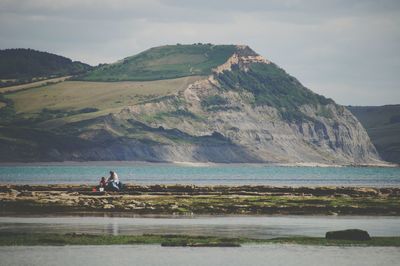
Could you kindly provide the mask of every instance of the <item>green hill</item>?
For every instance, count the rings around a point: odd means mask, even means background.
[[[216,67],[222,64],[235,52],[235,45],[223,45],[197,44],[195,45],[169,45],[152,48],[133,56],[124,59],[115,63],[101,66],[77,78],[78,80],[95,81],[140,81],[166,79],[176,78],[180,77],[211,74],[211,69]]]
[[[169,45],[152,48],[145,51],[112,64],[100,66],[84,74],[74,78],[75,80],[90,81],[146,81],[168,79],[189,76],[208,75],[212,73],[212,69],[225,63],[238,50],[236,45],[225,45],[196,44],[192,45]],[[250,65],[248,71],[244,72],[237,67],[230,70],[219,73],[216,77],[226,90],[235,90],[239,87],[254,94],[256,105],[268,105],[277,108],[285,119],[300,120],[306,118],[298,109],[303,104],[325,105],[334,101],[314,93],[306,88],[296,79],[274,64],[255,63]],[[248,47],[240,50],[240,55],[246,55],[259,56]]]
[[[372,141],[382,158],[388,161],[396,163],[400,163],[400,105],[386,105],[384,106],[349,106],[348,108],[358,119],[366,129]]]
[[[65,57],[45,52],[38,51],[30,49],[24,49],[20,48],[18,49],[10,49],[0,50],[0,79],[3,86],[23,83],[35,79],[41,79],[59,76],[73,75],[80,74],[92,68],[90,66],[80,62],[73,62],[72,60]]]
[[[52,83],[32,84],[8,87],[0,90],[0,161],[119,160],[217,162],[231,163],[236,162],[273,162],[286,163],[309,162],[344,164],[365,164],[379,162],[376,152],[365,131],[347,109],[306,88],[296,79],[246,46],[240,45],[224,45],[197,44],[193,45],[171,45],[156,47],[112,64],[98,66],[69,80],[60,79]]]

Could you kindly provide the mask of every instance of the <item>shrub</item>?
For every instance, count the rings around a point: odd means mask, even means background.
[[[228,103],[227,99],[224,98],[219,95],[211,95],[201,101],[202,108],[203,107],[208,107],[218,105],[224,105],[228,104]]]

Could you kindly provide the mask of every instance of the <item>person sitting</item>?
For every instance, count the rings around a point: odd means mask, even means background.
[[[113,171],[110,171],[110,176],[107,180],[107,190],[114,191],[120,191],[122,187],[122,183],[119,180],[117,173]]]
[[[98,190],[100,191],[104,191],[106,188],[107,184],[106,179],[105,177],[101,177],[101,179],[98,186]]]

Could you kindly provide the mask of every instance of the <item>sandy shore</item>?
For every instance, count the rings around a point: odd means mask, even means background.
[[[400,215],[400,188],[329,187],[282,187],[260,186],[206,186],[184,185],[155,185],[147,186],[127,184],[123,192],[92,192],[93,186],[87,185],[0,185],[0,215],[7,215],[11,213],[20,213],[24,214],[37,213],[110,212],[126,212],[136,214],[213,214],[217,215],[230,214],[256,215],[261,214],[291,214],[312,215],[319,214],[342,215]]]

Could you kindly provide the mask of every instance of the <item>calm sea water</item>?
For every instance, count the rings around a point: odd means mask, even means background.
[[[320,185],[353,186],[400,187],[400,168],[360,167],[297,167],[262,165],[246,164],[226,164],[195,166],[153,163],[138,163],[99,162],[95,163],[78,163],[44,164],[0,165],[0,183],[38,184],[59,183],[69,183],[96,184],[101,176],[107,176],[110,170],[115,170],[123,182],[143,184],[196,184],[200,185],[215,184],[237,185],[242,184],[282,185],[295,186],[316,186]]]
[[[82,217],[78,216],[35,216],[6,217],[0,217],[0,232],[17,233],[78,233],[124,235],[161,234],[208,235],[226,237],[243,237],[265,239],[292,236],[301,236],[323,237],[327,231],[355,228],[367,230],[371,236],[400,236],[400,217],[394,216],[277,216],[191,216],[187,217],[177,216],[148,217],[138,216],[117,217],[89,216]]]

